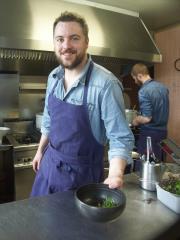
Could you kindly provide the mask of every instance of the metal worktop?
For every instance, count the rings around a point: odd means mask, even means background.
[[[127,199],[127,204],[124,211],[118,220],[110,223],[98,223],[88,220],[81,216],[75,205],[74,196],[73,192],[56,193],[45,197],[40,197],[14,202],[0,205],[0,238],[4,240],[31,240],[57,240],[108,240],[144,240],[155,239],[160,233],[165,231],[179,219],[179,215],[170,210],[157,200],[155,193],[150,192],[140,189],[137,178],[135,174],[129,174],[125,176],[125,182],[123,190],[125,192]]]

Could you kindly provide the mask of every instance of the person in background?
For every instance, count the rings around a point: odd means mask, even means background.
[[[75,189],[82,185],[90,183],[96,183],[104,181],[111,188],[123,187],[123,177],[126,165],[131,164],[131,154],[134,144],[134,138],[125,118],[124,102],[122,92],[122,86],[119,80],[108,70],[92,61],[91,56],[87,54],[87,50],[89,41],[88,34],[88,27],[86,21],[79,15],[66,11],[59,16],[55,21],[53,27],[53,40],[55,53],[59,66],[50,73],[48,79],[46,96],[41,129],[42,134],[37,152],[33,160],[33,168],[36,172],[36,177],[32,189],[31,196],[37,196],[50,194],[59,191],[65,191]],[[109,162],[110,164],[108,177],[104,180],[103,175],[103,165],[104,145],[109,141]]]
[[[158,160],[163,161],[163,153],[160,146],[160,142],[167,137],[167,128],[169,112],[169,92],[167,88],[161,83],[151,78],[148,69],[146,65],[141,63],[137,63],[132,67],[131,74],[132,78],[134,79],[136,84],[140,86],[140,89],[138,93],[138,97],[139,103],[140,113],[133,121],[133,126],[140,126],[140,133],[137,145],[137,150],[142,156],[145,152],[146,148],[146,137],[150,135],[152,142],[152,147],[155,155]]]

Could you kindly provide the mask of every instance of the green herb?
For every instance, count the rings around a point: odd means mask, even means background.
[[[98,203],[98,207],[107,208],[117,207],[116,206],[118,205],[111,199],[113,198],[107,197],[106,199],[102,199],[104,200],[100,203]]]
[[[172,179],[169,180],[164,184],[162,186],[163,189],[171,193],[176,194],[180,196],[180,180],[170,180]]]

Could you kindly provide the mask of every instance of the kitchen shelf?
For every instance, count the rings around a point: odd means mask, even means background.
[[[20,87],[19,85],[20,90],[45,90],[46,88],[46,84],[44,83],[20,83]]]

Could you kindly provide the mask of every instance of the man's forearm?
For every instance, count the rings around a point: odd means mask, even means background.
[[[109,188],[122,188],[123,184],[123,177],[126,164],[126,161],[117,157],[117,158],[115,157],[110,160],[109,172],[108,176],[104,181],[104,183],[109,185]]]
[[[126,161],[117,157],[118,158],[113,158],[110,160],[109,173],[109,177],[117,177],[121,176],[120,177],[124,175],[124,171],[127,163]]]
[[[39,146],[37,151],[42,153],[47,145],[49,141],[48,136],[44,135],[41,135],[41,140],[40,138]]]
[[[150,117],[145,117],[140,115],[138,116],[133,119],[133,124],[132,122],[133,126],[137,126],[143,124],[149,123],[150,122],[152,118]]]

